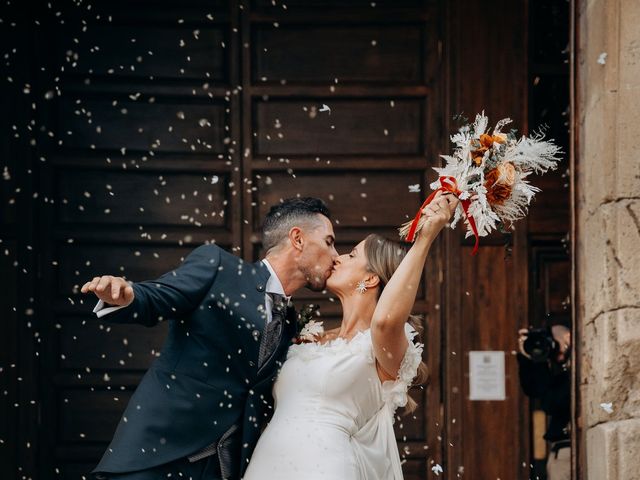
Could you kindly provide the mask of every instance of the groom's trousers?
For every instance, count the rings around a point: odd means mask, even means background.
[[[183,480],[223,480],[221,476],[219,464],[217,456],[213,455],[193,463],[189,462],[188,459],[180,459],[165,465],[161,465],[153,468],[140,471],[123,473],[102,473],[94,474],[95,480],[164,480],[168,479]]]

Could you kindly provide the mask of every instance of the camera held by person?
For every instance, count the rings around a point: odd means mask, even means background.
[[[550,327],[522,329],[519,331],[521,348],[520,353],[535,363],[540,363],[552,360],[561,365],[567,364],[570,356],[570,330],[563,325],[554,325]]]
[[[539,399],[541,407],[550,419],[544,438],[552,444],[547,463],[547,480],[569,480],[571,471],[570,466],[570,430],[571,378],[570,373],[571,329],[563,322],[555,320],[543,328],[519,329],[519,350],[518,357],[520,384],[525,394],[531,398]]]

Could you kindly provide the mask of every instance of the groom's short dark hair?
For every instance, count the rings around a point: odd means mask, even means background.
[[[289,198],[282,201],[278,204],[272,206],[265,218],[263,226],[263,246],[266,253],[281,242],[288,234],[290,229],[295,226],[302,226],[303,223],[314,221],[318,213],[330,219],[330,212],[325,202],[320,199],[312,197],[303,197],[299,198]]]

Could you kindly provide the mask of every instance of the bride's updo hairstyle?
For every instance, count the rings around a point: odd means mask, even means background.
[[[390,240],[378,234],[370,234],[365,238],[364,249],[365,255],[367,259],[367,269],[378,276],[380,280],[378,295],[379,298],[384,288],[408,251],[408,247],[404,244]],[[417,375],[414,381],[414,385],[424,384],[428,378],[428,369],[425,363],[421,360],[418,370]],[[419,342],[422,331],[420,319],[418,316],[410,315],[407,321],[418,333],[418,340]],[[410,396],[406,407],[406,412],[409,413],[415,410],[417,404]]]

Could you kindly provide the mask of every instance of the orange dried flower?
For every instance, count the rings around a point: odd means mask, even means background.
[[[485,149],[486,149],[490,148],[493,144],[493,140],[494,141],[492,136],[487,134],[482,134],[480,137],[480,141],[481,145],[485,147]]]
[[[490,149],[494,143],[504,144],[506,140],[506,136],[502,134],[490,135],[486,134],[482,134],[479,139],[480,146],[474,150],[471,151],[471,155],[473,163],[477,166],[481,165],[485,152]]]
[[[507,162],[491,170],[485,174],[485,183],[484,185],[487,190],[486,198],[490,205],[501,205],[511,196],[512,188],[515,181],[515,168],[512,163]]]

